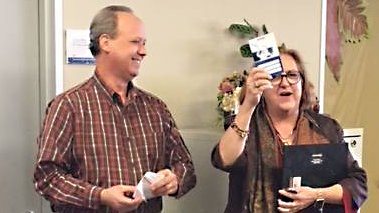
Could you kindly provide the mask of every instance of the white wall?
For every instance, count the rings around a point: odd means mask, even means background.
[[[244,17],[254,25],[260,26],[266,23],[268,30],[275,33],[278,41],[286,43],[288,47],[298,49],[304,58],[309,75],[316,87],[314,91],[318,91],[318,82],[321,12],[321,1],[288,0],[284,1],[276,0],[236,0],[232,1],[224,0],[196,0],[188,1],[162,0],[154,3],[144,0],[134,1],[84,0],[80,1],[70,0],[63,0],[64,29],[88,29],[91,19],[98,10],[109,4],[123,4],[131,7],[144,22],[147,29],[147,48],[148,54],[143,63],[137,83],[141,87],[158,95],[167,103],[181,128],[193,128],[212,129],[216,116],[216,100],[217,86],[223,77],[235,71],[241,71],[250,67],[252,59],[243,59],[239,54],[238,49],[241,43],[225,31],[231,23],[242,23]],[[82,81],[92,74],[94,67],[90,66],[64,65],[64,88],[67,89]],[[180,98],[180,102],[176,101]]]
[[[1,75],[0,82],[0,95],[1,99],[0,110],[0,181],[1,185],[0,200],[0,212],[8,213],[18,213],[31,211],[40,212],[41,206],[41,199],[35,191],[34,186],[32,181],[37,149],[36,140],[40,125],[40,114],[39,75],[39,63],[38,0],[14,0],[10,1],[0,0],[0,27],[2,30],[0,36],[0,55],[1,59],[0,68]]]

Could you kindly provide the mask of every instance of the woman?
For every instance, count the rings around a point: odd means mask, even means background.
[[[303,62],[296,51],[280,48],[281,57],[284,73],[274,79],[262,69],[252,68],[246,80],[244,96],[237,114],[229,128],[227,129],[212,153],[212,162],[214,166],[229,173],[229,193],[228,202],[225,212],[237,213],[242,212],[266,213],[283,212],[298,212],[306,208],[311,208],[316,200],[324,200],[326,205],[331,204],[341,205],[346,212],[353,212],[360,207],[367,196],[367,190],[366,175],[349,153],[348,160],[348,178],[344,179],[337,184],[324,188],[313,188],[304,186],[296,188],[296,194],[280,189],[281,175],[281,151],[283,146],[299,144],[317,144],[339,142],[343,142],[343,131],[336,121],[328,117],[310,111],[310,85],[305,74]],[[293,202],[285,202],[278,198],[279,194],[291,198]]]

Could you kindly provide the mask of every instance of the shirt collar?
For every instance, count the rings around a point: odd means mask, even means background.
[[[104,81],[97,75],[96,70],[95,73],[92,78],[93,78],[96,83],[106,94],[111,101],[116,104],[121,105],[122,101],[121,103],[120,95],[110,87],[106,85]],[[128,103],[135,100],[136,97],[138,93],[137,94],[137,90],[133,83],[134,82],[129,82],[126,89],[127,90],[128,98]]]

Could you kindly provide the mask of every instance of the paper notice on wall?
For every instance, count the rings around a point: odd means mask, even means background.
[[[89,35],[89,30],[77,30],[69,29],[67,30],[66,31],[66,63],[71,64],[95,64],[95,59],[92,55],[89,49],[89,44],[90,40]]]

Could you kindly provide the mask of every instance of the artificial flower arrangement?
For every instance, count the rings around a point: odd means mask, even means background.
[[[218,101],[218,105],[217,110],[219,115],[220,121],[227,115],[234,114],[238,113],[239,101],[242,87],[245,82],[246,77],[248,72],[244,71],[243,73],[233,72],[232,76],[226,77],[223,79],[219,85],[218,89],[218,93],[217,97]]]
[[[242,87],[248,74],[245,69],[242,73],[238,72],[234,72],[231,76],[224,77],[220,83],[218,88],[218,92],[217,96],[218,102],[217,109],[218,115],[217,124],[220,126],[221,123],[223,123],[226,116],[232,116],[238,112],[239,102]],[[231,24],[228,29],[230,33],[236,37],[247,41],[258,36],[260,31],[261,32],[266,35],[268,32],[265,25],[262,26],[262,30],[259,30],[259,28],[251,25],[245,18],[244,20],[245,24]],[[248,43],[242,45],[239,49],[242,57],[253,57]]]

